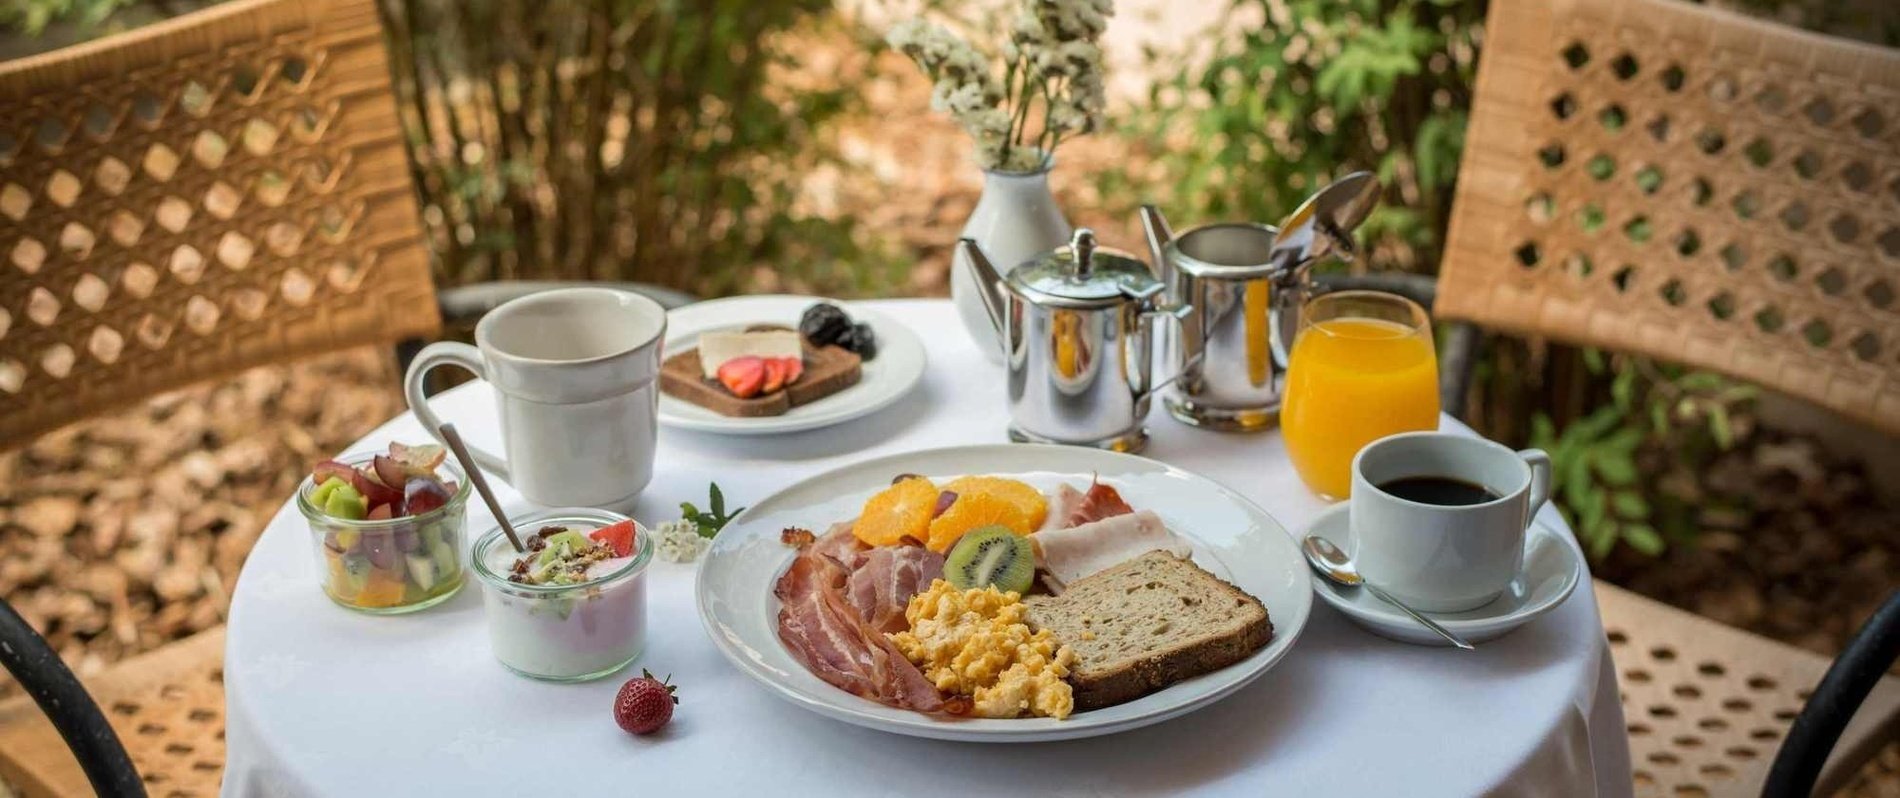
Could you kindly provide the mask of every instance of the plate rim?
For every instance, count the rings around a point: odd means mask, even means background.
[[[669,357],[668,341],[673,338],[701,334],[706,328],[680,330],[674,322],[676,312],[697,312],[719,305],[764,304],[770,302],[829,302],[845,308],[857,319],[871,322],[883,340],[902,339],[907,349],[914,349],[918,356],[902,386],[886,395],[867,400],[864,406],[835,417],[788,418],[784,415],[755,418],[716,417],[700,419],[669,412],[666,407],[668,401],[685,402],[661,392],[655,413],[656,420],[662,426],[698,432],[740,436],[770,435],[809,431],[852,421],[883,410],[916,390],[928,370],[929,352],[915,332],[875,308],[866,307],[864,301],[789,294],[767,294],[724,297],[692,303],[668,311],[668,331],[661,341],[661,359]]]
[[[1493,631],[1514,629],[1552,611],[1563,604],[1584,580],[1587,566],[1579,545],[1569,534],[1534,516],[1528,528],[1541,531],[1527,531],[1527,543],[1530,535],[1543,534],[1551,537],[1568,552],[1572,564],[1565,587],[1545,602],[1526,605],[1514,613],[1484,618],[1447,618],[1436,615],[1432,618],[1449,630],[1463,634],[1481,634]],[[1336,588],[1317,574],[1309,574],[1309,580],[1321,600],[1356,621],[1384,627],[1406,627],[1407,631],[1428,632],[1395,610],[1388,614],[1378,614],[1365,609],[1341,596]],[[1333,518],[1347,515],[1350,509],[1350,501],[1342,501],[1316,515],[1302,528],[1309,534],[1323,523],[1333,522]]]
[[[1025,728],[972,728],[969,724],[981,722],[1009,722],[1008,718],[949,722],[934,720],[922,713],[909,713],[915,717],[891,718],[809,696],[777,682],[760,669],[724,635],[709,605],[709,585],[704,576],[715,558],[709,549],[695,568],[694,601],[704,630],[727,662],[774,696],[823,716],[873,730],[916,737],[969,742],[1020,742],[1065,740],[1107,735],[1167,721],[1225,699],[1275,667],[1294,650],[1310,622],[1314,598],[1311,590],[1292,590],[1300,603],[1294,613],[1298,624],[1275,623],[1275,640],[1286,639],[1279,651],[1233,681],[1200,696],[1132,717],[1092,724],[1061,721],[1062,727],[1041,725]],[[1286,525],[1266,509],[1223,482],[1176,465],[1137,455],[1056,445],[1010,443],[930,447],[845,463],[789,484],[747,507],[733,522],[746,520],[747,514],[784,493],[796,491],[848,469],[870,468],[921,456],[941,456],[987,452],[1024,452],[1038,455],[1120,458],[1165,473],[1177,473],[1205,481],[1215,490],[1276,525],[1294,563],[1304,570],[1304,562]]]

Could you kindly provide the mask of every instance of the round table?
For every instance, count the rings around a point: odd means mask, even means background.
[[[1591,592],[1581,588],[1553,613],[1473,653],[1398,644],[1363,631],[1321,601],[1288,658],[1254,683],[1216,705],[1163,724],[1109,737],[1057,743],[990,745],[911,739],[849,726],[796,708],[740,674],[719,656],[696,617],[690,564],[656,562],[650,579],[650,647],[628,673],[671,674],[682,699],[671,726],[651,738],[625,735],[611,721],[610,705],[623,677],[576,685],[540,684],[505,671],[490,654],[475,583],[440,607],[407,616],[374,617],[340,609],[319,592],[306,523],[287,502],[262,535],[235,588],[226,651],[228,757],[225,796],[718,794],[1041,795],[1205,794],[1210,795],[1625,795],[1631,791],[1627,744],[1606,642]],[[738,505],[816,472],[862,458],[936,446],[1005,440],[1003,382],[973,348],[946,300],[886,300],[868,304],[920,332],[932,361],[921,386],[899,403],[867,418],[826,429],[762,439],[662,430],[655,477],[633,513],[647,524],[675,518],[681,501],[702,501],[712,480]],[[1156,408],[1147,456],[1203,473],[1252,498],[1295,533],[1325,505],[1300,486],[1277,434],[1222,434],[1179,425]],[[474,382],[434,398],[435,407],[477,446],[499,446],[496,411],[487,385]],[[425,438],[414,417],[406,413],[365,437],[354,450]],[[494,524],[479,502],[470,501],[469,539]],[[509,513],[525,505],[497,481]],[[1553,508],[1542,519],[1566,530]]]

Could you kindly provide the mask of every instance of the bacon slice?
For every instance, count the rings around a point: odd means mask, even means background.
[[[845,592],[852,571],[844,562],[855,561],[863,547],[850,535],[849,524],[840,524],[812,544],[803,547],[774,588],[781,605],[778,618],[778,635],[797,659],[822,680],[854,694],[892,706],[926,712],[944,712],[948,707],[934,685],[877,629],[866,623]],[[840,560],[839,554],[848,554],[849,560]]]
[[[944,556],[921,546],[904,545],[872,548],[857,555],[855,566],[847,581],[847,593],[853,606],[872,628],[883,633],[895,633],[909,628],[905,613],[909,600],[942,574]]]

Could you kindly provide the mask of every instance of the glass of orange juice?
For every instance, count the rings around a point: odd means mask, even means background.
[[[1351,460],[1363,446],[1380,438],[1401,432],[1437,429],[1440,410],[1436,360],[1429,319],[1422,307],[1400,296],[1375,291],[1343,291],[1322,295],[1307,302],[1301,311],[1300,330],[1290,354],[1280,421],[1287,449],[1298,474],[1310,489],[1331,500],[1345,499],[1351,490]]]

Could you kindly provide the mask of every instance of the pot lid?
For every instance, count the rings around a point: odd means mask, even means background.
[[[1074,230],[1070,244],[1042,254],[1015,267],[1007,277],[1011,287],[1036,302],[1048,301],[1054,304],[1091,307],[1117,304],[1128,299],[1152,296],[1161,286],[1145,262],[1124,251],[1098,246],[1094,232],[1086,227]]]
[[[1350,261],[1354,254],[1353,231],[1366,220],[1378,202],[1381,184],[1370,172],[1361,171],[1349,174],[1323,188],[1305,201],[1279,225],[1279,232],[1273,244],[1271,260],[1296,266],[1334,256]]]

